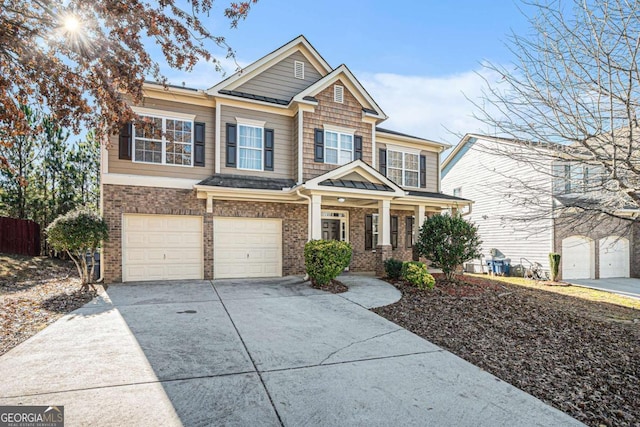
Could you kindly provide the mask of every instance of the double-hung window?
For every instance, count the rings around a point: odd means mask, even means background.
[[[387,177],[396,183],[402,186],[415,187],[419,187],[419,154],[407,152],[391,150],[388,150],[387,159]]]
[[[379,232],[379,214],[372,214],[372,246],[374,250],[377,246],[378,244]]]
[[[140,120],[134,123],[133,142],[133,161],[140,162],[172,165],[193,166],[193,121],[167,117],[140,115]]]
[[[257,170],[262,171],[263,169],[263,128],[244,124],[238,124],[238,169],[253,170]]]
[[[354,144],[354,135],[331,130],[324,130],[324,150],[325,148],[324,159],[325,163],[341,165],[351,162],[353,160]]]

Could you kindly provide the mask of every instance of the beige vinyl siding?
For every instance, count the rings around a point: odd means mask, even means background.
[[[280,99],[288,100],[321,78],[321,75],[306,58],[301,52],[296,52],[269,68],[235,89],[237,91]],[[294,61],[299,61],[304,63],[304,79],[298,79],[294,77]]]
[[[295,157],[293,153],[293,118],[281,115],[253,110],[249,110],[231,106],[222,105],[220,110],[221,118],[220,130],[221,134],[221,174],[237,174],[277,178],[295,179],[293,166],[293,158]],[[236,118],[264,121],[265,123],[264,127],[269,128],[274,130],[274,171],[258,171],[242,170],[226,167],[226,123],[237,123]]]
[[[438,157],[438,153],[422,150],[419,155],[425,155],[426,161],[426,187],[421,189],[421,190],[433,192],[439,192],[438,185],[438,176],[439,172]],[[376,149],[376,162],[379,171],[379,149],[386,149],[386,144],[382,143],[378,143]],[[402,146],[400,142],[394,142],[394,146]]]
[[[193,121],[205,123],[205,167],[193,167],[142,163],[119,159],[118,135],[111,136],[108,151],[108,172],[112,173],[157,176],[190,179],[204,179],[214,174],[215,114],[215,108],[199,106],[165,100],[145,99],[142,107],[161,110],[162,114],[174,112],[197,115]]]
[[[519,264],[522,258],[541,263],[547,271],[549,267],[548,253],[552,251],[552,220],[540,217],[535,207],[523,205],[508,193],[520,190],[517,182],[540,183],[548,182],[549,194],[549,202],[551,198],[551,178],[532,166],[518,161],[503,154],[508,146],[501,145],[501,155],[495,152],[495,143],[479,139],[457,162],[442,179],[442,189],[445,194],[453,195],[454,189],[461,188],[461,197],[475,201],[471,213],[467,218],[478,226],[482,242],[483,263],[486,259],[491,259],[490,249],[495,248],[511,259],[512,265]],[[532,218],[524,223],[517,218]],[[474,262],[479,267],[480,260]],[[530,266],[524,261],[525,268]]]

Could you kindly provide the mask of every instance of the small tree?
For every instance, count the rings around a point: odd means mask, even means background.
[[[549,253],[549,257],[551,270],[551,280],[555,282],[557,280],[559,273],[560,262],[561,256],[559,253]]]
[[[433,266],[442,270],[448,280],[454,280],[456,268],[460,266],[465,262],[480,257],[480,250],[481,242],[476,227],[458,215],[435,215],[425,220],[420,230],[416,245],[417,254],[430,260]]]
[[[332,280],[336,278],[350,263],[352,255],[352,247],[350,243],[341,241],[331,240],[313,240],[306,243],[304,249],[305,263],[306,271],[310,278],[313,286],[317,287],[328,284]]]
[[[108,238],[108,228],[104,219],[94,212],[86,209],[77,209],[55,219],[46,229],[47,239],[54,250],[67,253],[77,267],[83,290],[86,290],[93,281],[95,262],[95,253],[100,243]],[[91,257],[91,266],[89,270],[86,257],[89,253]]]

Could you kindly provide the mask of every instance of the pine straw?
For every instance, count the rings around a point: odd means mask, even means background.
[[[511,285],[478,277],[464,277],[465,284],[443,283],[440,275],[434,291],[421,291],[401,283],[394,284],[403,292],[403,297],[397,304],[372,310],[384,317],[444,348],[589,425],[628,426],[639,425],[640,415],[640,311],[605,303],[588,301],[569,296]]]

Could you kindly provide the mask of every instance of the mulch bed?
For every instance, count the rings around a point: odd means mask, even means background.
[[[329,283],[325,285],[317,286],[311,285],[313,288],[318,289],[329,292],[335,294],[343,293],[347,291],[348,289],[349,288],[339,281],[334,279]]]
[[[443,276],[434,275],[438,281],[433,291],[422,291],[401,282],[395,284],[404,296],[396,304],[372,310],[384,317],[465,359],[498,377],[552,405],[586,424],[594,426],[640,426],[640,311],[609,304],[592,302],[572,297],[503,283],[475,277],[464,277],[465,284],[444,283]]]
[[[96,296],[96,291],[80,291],[80,284],[74,264],[60,263],[58,267],[35,270],[25,278],[23,273],[14,277],[0,277],[0,356],[38,332],[64,315],[82,306]]]

